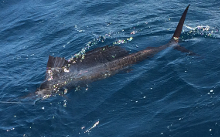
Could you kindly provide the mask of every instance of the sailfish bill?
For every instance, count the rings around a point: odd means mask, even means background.
[[[63,58],[59,57],[55,57],[49,56],[46,73],[46,79],[35,92],[35,96],[40,98],[45,99],[53,95],[60,94],[64,94],[70,89],[74,88],[78,86],[87,84],[93,81],[106,78],[113,75],[127,67],[131,65],[144,60],[151,57],[161,51],[169,47],[172,47],[182,52],[185,52],[191,55],[194,53],[182,47],[178,43],[179,39],[182,29],[186,16],[189,6],[189,4],[183,13],[183,14],[171,39],[167,44],[157,47],[148,47],[145,49],[135,53],[130,54],[124,49],[118,46],[106,46],[95,49],[87,52],[82,56],[78,58],[74,58],[70,61],[68,61]]]

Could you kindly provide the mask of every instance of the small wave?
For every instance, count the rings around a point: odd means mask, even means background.
[[[194,27],[192,27],[185,25],[186,28],[190,30],[191,31],[185,31],[182,36],[182,40],[185,40],[189,38],[200,37],[211,38],[215,38],[219,39],[220,38],[220,34],[219,29],[218,27],[213,27],[208,25],[204,25],[203,27],[203,25]]]
[[[96,47],[98,44],[103,43],[110,39],[114,38],[116,40],[112,40],[114,41],[109,45],[120,45],[128,43],[134,39],[134,37],[133,36],[137,34],[137,33],[142,30],[135,30],[135,27],[131,28],[129,30],[125,30],[123,29],[117,32],[110,32],[106,34],[97,36],[98,35],[92,34],[96,37],[94,39],[88,42],[87,42],[86,46],[81,49],[81,51],[80,51],[70,58],[69,61],[76,57],[82,57],[86,52],[87,51],[91,48],[94,47]],[[77,26],[75,26],[75,29],[79,32],[83,32],[86,30],[79,30]],[[118,37],[118,35],[122,35],[122,34],[126,36],[120,37]],[[108,25],[111,23],[106,24]],[[136,47],[138,47],[137,44]]]

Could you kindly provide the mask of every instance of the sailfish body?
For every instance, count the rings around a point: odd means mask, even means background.
[[[91,51],[85,52],[87,53],[79,58],[74,58],[70,61],[65,60],[64,58],[56,57],[49,56],[48,62],[47,64],[46,79],[36,91],[35,95],[44,99],[49,97],[57,93],[60,94],[62,89],[69,89],[97,80],[106,78],[115,74],[121,70],[131,65],[146,59],[167,48],[168,47],[172,47],[176,49],[186,53],[193,54],[193,53],[183,47],[178,45],[178,40],[181,33],[184,22],[189,6],[187,6],[181,18],[174,34],[170,41],[166,44],[158,47],[149,47],[145,49],[135,53],[130,54],[124,49],[120,47],[116,46],[107,46],[98,48]]]

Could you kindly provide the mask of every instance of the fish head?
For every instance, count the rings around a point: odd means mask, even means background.
[[[52,96],[53,92],[53,90],[50,82],[46,81],[42,83],[39,88],[35,91],[35,95],[38,97],[43,98],[41,99],[46,99]]]

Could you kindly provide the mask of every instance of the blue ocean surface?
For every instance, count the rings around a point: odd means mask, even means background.
[[[134,1],[128,0],[96,0],[92,1],[86,0],[71,1],[51,0],[0,0],[0,7],[0,114],[0,137],[7,137],[110,137],[199,137],[220,136],[220,55],[220,8],[220,1],[216,0],[211,1],[167,0],[156,1],[150,0],[138,0]],[[22,102],[22,99],[35,91],[45,79],[46,67],[49,55],[68,59],[79,53],[107,45],[113,45],[122,47],[132,53],[142,50],[148,47],[155,47],[166,44],[171,38],[182,14],[189,3],[190,5],[179,43],[182,46],[197,54],[196,56],[189,56],[171,48],[157,54],[151,58],[136,64],[121,72],[111,77],[90,83],[85,87],[78,89],[69,89],[65,96],[56,96],[34,102],[33,100]]]

